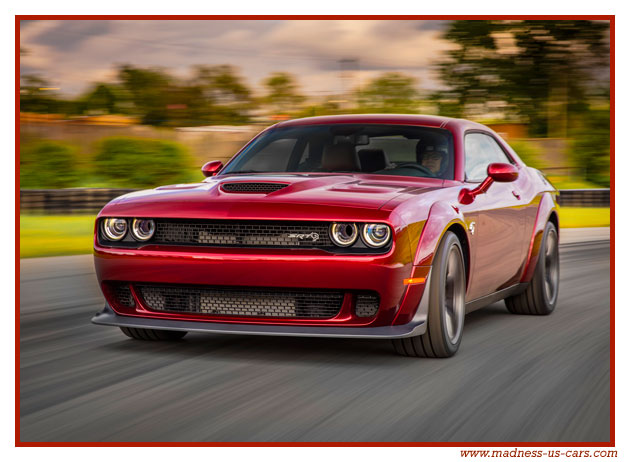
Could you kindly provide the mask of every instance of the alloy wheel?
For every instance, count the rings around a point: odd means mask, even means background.
[[[461,255],[456,247],[451,247],[449,254],[447,264],[445,280],[443,305],[445,326],[448,339],[453,344],[457,343],[462,332],[465,313],[465,295],[464,270]]]
[[[548,303],[553,304],[557,296],[558,289],[559,275],[558,237],[555,229],[551,229],[547,235],[545,242],[544,257],[544,281],[545,295]]]

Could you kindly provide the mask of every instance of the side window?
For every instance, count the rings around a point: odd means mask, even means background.
[[[470,133],[465,136],[465,172],[467,181],[481,181],[486,178],[488,165],[492,163],[510,163],[511,161],[493,138],[488,135],[480,133]]]
[[[290,156],[297,140],[287,138],[275,140],[262,149],[257,155],[250,158],[244,165],[240,166],[240,170],[247,170],[263,172],[281,172],[286,171]]]

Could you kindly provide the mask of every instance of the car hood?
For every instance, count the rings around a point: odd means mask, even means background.
[[[211,178],[202,183],[164,186],[152,190],[140,191],[124,195],[112,201],[101,211],[101,215],[171,217],[236,218],[298,218],[336,216],[340,214],[356,216],[369,211],[379,211],[385,204],[402,195],[416,196],[441,187],[444,180],[361,174],[286,174],[282,175],[227,175]],[[285,185],[281,189],[268,193],[229,192],[223,187],[230,183],[279,183]]]

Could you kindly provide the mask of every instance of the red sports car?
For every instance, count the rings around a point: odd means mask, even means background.
[[[96,218],[94,246],[96,273],[106,300],[105,308],[92,319],[95,324],[119,326],[128,337],[145,340],[177,340],[189,332],[392,339],[396,351],[407,356],[449,357],[459,349],[466,313],[504,298],[509,312],[542,316],[551,313],[557,303],[559,280],[557,192],[539,171],[526,166],[510,146],[488,127],[465,120],[415,115],[350,115],[309,118],[279,123],[261,132],[225,165],[211,161],[202,168],[207,179],[198,184],[178,184],[124,195],[107,204]]]

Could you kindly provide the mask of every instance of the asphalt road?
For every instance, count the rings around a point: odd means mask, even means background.
[[[577,441],[609,441],[609,242],[565,244],[561,249],[561,284],[559,305],[550,317],[511,316],[501,302],[467,316],[463,341],[458,355],[447,360],[415,359],[396,356],[387,341],[259,337],[228,335],[190,334],[182,342],[165,344],[129,340],[118,329],[91,325],[90,318],[103,304],[91,265],[91,256],[22,260],[21,274],[21,441]]]

